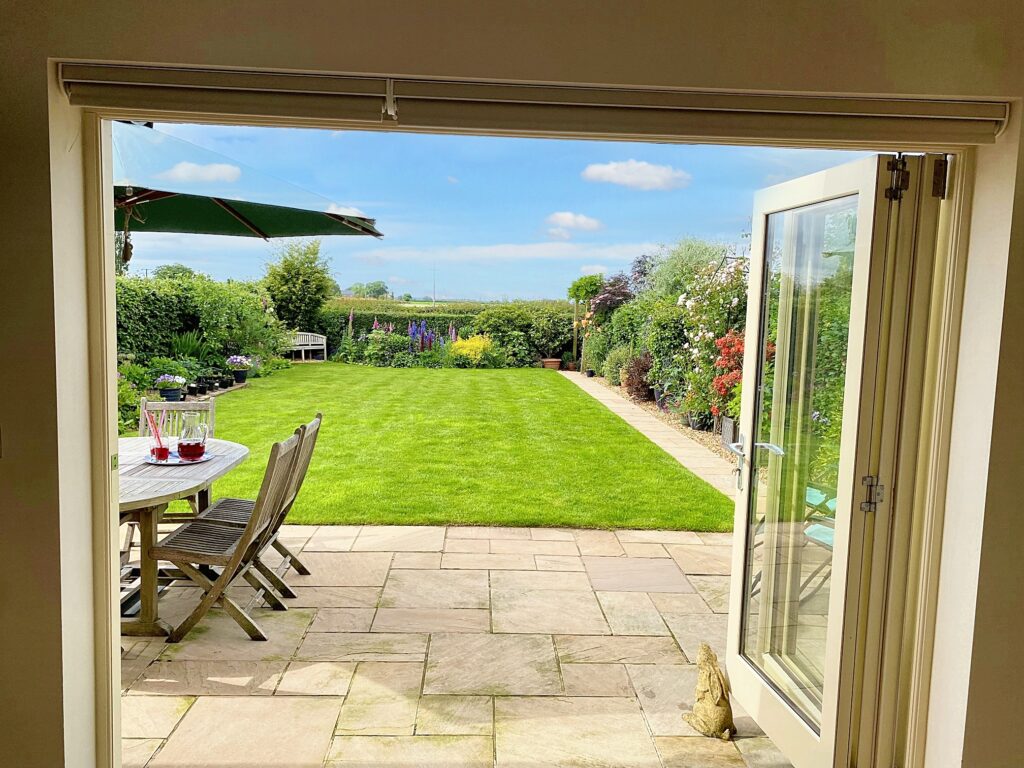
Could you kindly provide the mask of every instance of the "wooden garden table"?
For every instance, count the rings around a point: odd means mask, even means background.
[[[207,496],[212,483],[240,464],[249,455],[249,449],[241,444],[212,438],[207,441],[207,453],[214,457],[208,461],[187,465],[153,465],[146,462],[150,446],[150,438],[119,438],[118,447],[119,496],[119,515],[121,523],[131,522],[138,523],[140,535],[140,609],[138,617],[122,620],[121,634],[135,636],[166,636],[171,628],[158,617],[158,561],[151,558],[150,549],[157,544],[159,523],[168,504],[172,501],[198,495]]]

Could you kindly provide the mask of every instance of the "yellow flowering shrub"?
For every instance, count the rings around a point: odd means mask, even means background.
[[[485,355],[493,349],[493,343],[490,337],[485,335],[475,335],[465,339],[459,339],[451,343],[448,347],[448,354],[451,358],[465,360],[471,368],[479,366]]]

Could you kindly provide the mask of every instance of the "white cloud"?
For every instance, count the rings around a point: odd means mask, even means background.
[[[156,178],[178,182],[201,182],[205,183],[218,182],[235,182],[241,177],[241,169],[237,166],[225,163],[198,164],[185,161],[181,161],[167,171],[156,174]]]
[[[354,258],[368,262],[415,262],[428,263],[457,262],[461,263],[474,262],[483,263],[540,260],[562,260],[581,261],[593,264],[604,262],[629,262],[639,254],[651,252],[659,246],[655,243],[631,243],[604,245],[564,242],[557,243],[541,242],[542,243],[439,246],[422,248],[408,247],[387,247],[375,248],[355,253]]]
[[[598,220],[580,213],[563,211],[550,214],[545,221],[549,225],[548,234],[552,239],[567,240],[571,238],[573,230],[586,231],[594,231],[599,229],[604,225]]]
[[[452,184],[456,184],[460,183],[460,181],[457,177],[449,175],[447,178],[448,183]]]
[[[625,161],[588,165],[580,175],[587,181],[611,183],[642,190],[670,190],[687,186],[693,178],[685,171],[666,165],[658,165],[632,159]]]
[[[584,265],[580,267],[581,274],[586,275],[606,274],[609,270],[607,266],[599,264],[594,264],[592,265]]]
[[[329,213],[362,217],[366,217],[368,216],[365,212],[358,208],[353,206],[343,206],[332,203],[327,207],[327,212]]]
[[[559,227],[567,229],[577,229],[587,231],[591,231],[600,229],[602,225],[600,221],[594,218],[578,213],[564,211],[553,213],[547,217],[547,223],[555,227]]]

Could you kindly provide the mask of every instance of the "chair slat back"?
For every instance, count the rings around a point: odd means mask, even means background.
[[[285,515],[289,511],[300,491],[309,467],[322,422],[323,414],[318,412],[312,421],[305,425],[303,437],[293,471],[292,481],[285,499],[283,508]]]
[[[241,564],[250,560],[261,548],[264,532],[277,516],[289,488],[292,473],[305,427],[301,426],[289,438],[272,446],[270,455],[262,484],[249,520],[237,545],[232,559],[227,568],[236,568]]]
[[[163,414],[164,420],[163,432],[167,435],[179,436],[183,425],[183,413],[188,412],[199,412],[199,421],[207,423],[208,437],[215,437],[215,400],[211,399],[203,401],[179,402],[170,402],[159,400],[148,400],[142,397],[140,404],[139,435],[144,438],[150,434],[149,425],[146,416],[147,411],[152,413],[158,422]]]

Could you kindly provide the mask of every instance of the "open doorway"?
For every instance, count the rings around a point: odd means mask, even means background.
[[[202,633],[169,651],[152,642],[138,642],[128,653],[137,706],[168,707],[196,694],[185,717],[168,717],[170,737],[142,736],[128,748],[151,752],[153,765],[193,759],[176,744],[195,743],[201,723],[222,707],[253,708],[252,717],[269,704],[253,695],[237,701],[237,680],[224,684],[208,666],[219,660],[241,662],[240,686],[247,694],[296,695],[289,708],[312,707],[297,720],[327,724],[333,707],[349,705],[351,724],[332,723],[332,760],[379,759],[390,749],[439,750],[450,759],[470,765],[492,751],[495,722],[518,723],[552,721],[551,728],[515,731],[513,751],[538,749],[535,739],[552,738],[558,749],[579,739],[579,733],[558,734],[555,721],[572,717],[574,705],[602,710],[611,738],[601,747],[609,764],[623,764],[616,750],[625,750],[649,760],[667,760],[708,746],[679,725],[686,692],[696,680],[696,645],[688,655],[685,648],[719,631],[724,646],[728,559],[729,536],[632,525],[626,533],[550,530],[546,522],[528,520],[525,525],[447,528],[439,538],[435,530],[316,528],[312,530],[282,529],[282,541],[317,557],[332,583],[318,583],[315,572],[304,587],[317,593],[317,604],[279,613],[297,626],[279,633],[297,642],[288,662],[272,669],[260,658],[225,659],[214,630]],[[743,745],[768,752],[773,747],[750,720],[744,736],[725,759],[744,760]],[[367,733],[360,719],[367,709],[377,714],[385,708],[402,723],[367,726],[388,733]],[[494,594],[505,600],[504,632],[494,627]],[[473,572],[487,572],[486,597],[472,583],[461,584]],[[464,622],[481,621],[480,610],[489,613],[487,631],[470,632]],[[628,721],[647,737],[635,742],[620,727]],[[545,667],[539,679],[522,683],[523,669]],[[668,712],[659,708],[666,695],[675,702]],[[435,573],[453,583],[429,585]],[[430,646],[438,659],[431,679]],[[222,627],[228,634],[239,632],[228,620]],[[670,616],[685,616],[674,630]],[[291,370],[266,379],[283,381]],[[485,732],[489,706],[491,738]],[[440,743],[456,741],[454,752]],[[295,370],[329,370],[309,365]],[[300,740],[304,747],[324,740]],[[352,757],[371,749],[369,758]],[[355,579],[374,583],[339,583]],[[580,589],[565,589],[574,580]]]

